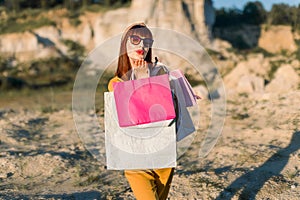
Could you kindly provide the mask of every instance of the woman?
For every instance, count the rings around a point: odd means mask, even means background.
[[[138,23],[132,25],[127,28],[122,36],[117,70],[114,78],[111,79],[108,85],[109,91],[113,91],[113,83],[123,81],[130,80],[133,71],[136,78],[142,78],[149,75],[159,75],[165,73],[163,68],[158,69],[155,65],[152,64],[152,46],[153,40],[151,31],[146,26],[144,23]],[[125,175],[130,185],[137,200],[163,200],[167,199],[174,171],[174,168],[165,168],[161,169],[133,170],[125,170]]]

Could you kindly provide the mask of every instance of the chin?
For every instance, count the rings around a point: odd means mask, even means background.
[[[141,60],[139,59],[144,59],[146,57],[142,55],[138,55],[137,54],[136,59]]]

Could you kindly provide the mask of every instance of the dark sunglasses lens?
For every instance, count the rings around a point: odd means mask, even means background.
[[[132,44],[136,45],[140,43],[141,39],[140,37],[136,36],[130,36],[130,40]]]
[[[144,45],[149,47],[152,46],[153,42],[153,40],[149,38],[145,38],[143,42],[144,42]]]

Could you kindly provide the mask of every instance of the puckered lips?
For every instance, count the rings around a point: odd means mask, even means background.
[[[136,53],[140,55],[143,55],[144,54],[144,50],[136,50]]]

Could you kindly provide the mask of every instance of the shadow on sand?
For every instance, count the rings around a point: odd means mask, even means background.
[[[31,195],[29,196],[25,195],[21,195],[15,196],[17,195],[13,194],[0,195],[0,199],[2,197],[5,199],[21,199],[25,200],[38,199],[50,199],[69,200],[86,200],[88,199],[99,200],[103,199],[103,195],[101,195],[101,193],[97,191],[89,191],[87,192],[77,192],[70,194],[58,194],[40,195]]]
[[[300,131],[295,131],[293,135],[289,145],[284,148],[279,150],[274,154],[264,163],[260,166],[246,173],[238,178],[234,181],[222,191],[216,199],[219,200],[227,200],[232,199],[234,195],[238,193],[241,189],[241,193],[239,197],[240,200],[244,200],[255,199],[256,195],[267,181],[272,177],[280,176],[280,174],[288,162],[289,160],[289,156],[293,153],[300,149]]]

